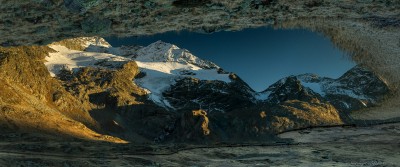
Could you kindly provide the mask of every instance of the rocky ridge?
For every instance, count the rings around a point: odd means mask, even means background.
[[[272,85],[267,89],[259,94],[259,96],[263,96],[265,102],[272,103],[279,103],[288,100],[299,99],[303,99],[307,101],[313,98],[320,100],[331,102],[339,111],[355,111],[364,108],[376,105],[378,102],[383,100],[391,92],[385,81],[360,65],[357,65],[338,78],[334,79],[324,77],[320,77],[314,74],[306,74],[295,76],[291,76],[283,79]]]

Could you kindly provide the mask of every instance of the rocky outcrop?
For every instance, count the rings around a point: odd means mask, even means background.
[[[350,111],[359,110],[363,108],[374,106],[386,98],[391,94],[388,86],[383,80],[361,66],[357,66],[347,72],[342,76],[336,80],[336,83],[331,83],[327,84],[326,89],[326,98],[340,110],[349,112]]]
[[[65,90],[58,80],[50,77],[49,73],[43,63],[44,57],[54,50],[47,47],[12,47],[10,48],[0,48],[0,82],[1,80],[0,88],[1,92],[0,97],[0,123],[3,131],[7,129],[18,132],[41,133],[46,133],[56,135],[63,137],[73,137],[93,140],[97,140],[117,142],[124,142],[123,140],[113,137],[99,134],[94,131],[99,129],[97,124],[88,113],[88,109],[85,105],[80,105],[79,101]]]
[[[77,103],[76,99],[67,93],[65,91],[62,86],[57,80],[50,77],[46,68],[43,64],[43,59],[52,49],[45,47],[14,47],[12,48],[1,48],[1,78],[7,81],[11,84],[20,86],[40,101],[54,105],[61,110],[62,113],[70,117],[86,124],[86,125],[94,127],[95,125],[91,118],[86,111],[87,108],[73,104]]]
[[[202,129],[204,135],[209,135],[210,133],[210,131],[208,127],[209,121],[208,116],[207,118],[207,113],[203,110],[193,110],[192,113],[193,111],[193,116],[197,116],[202,117],[203,120],[201,125]]]
[[[276,132],[281,132],[294,129],[298,129],[317,126],[326,126],[341,125],[345,122],[343,122],[339,112],[334,106],[329,103],[325,102],[309,102],[298,100],[290,100],[278,105],[271,108],[271,113],[269,113],[269,128]]]
[[[144,96],[146,92],[132,83],[133,78],[139,73],[138,67],[134,61],[122,63],[120,67],[113,67],[117,70],[86,67],[74,72],[67,70],[63,70],[58,75],[58,77],[62,82],[64,86],[70,92],[81,101],[86,103],[93,108],[105,108],[109,107],[112,108],[129,105],[138,104],[136,97]],[[104,94],[108,97],[103,97]]]
[[[264,96],[267,96],[267,102],[271,104],[278,104],[291,100],[298,100],[307,102],[311,102],[318,101],[322,99],[321,95],[313,91],[309,88],[303,86],[299,80],[295,76],[292,76],[285,78],[275,83],[259,94],[264,94]]]
[[[113,68],[98,68],[88,67],[82,68],[76,72],[73,72],[65,70],[57,76],[69,92],[79,99],[83,104],[90,107],[90,115],[100,124],[101,132],[122,138],[126,140],[138,142],[151,142],[156,141],[163,133],[166,126],[174,122],[175,113],[170,113],[147,99],[145,91],[132,82],[134,78],[139,72],[138,67],[134,61],[121,63],[121,66],[113,66]]]
[[[215,81],[209,81],[201,80],[194,78],[185,78],[181,80],[177,81],[177,83],[171,86],[171,88],[164,92],[163,91],[163,95],[176,110],[187,110],[204,109],[208,112],[229,112],[237,108],[242,108],[251,106],[255,104],[253,96],[253,91],[250,87],[234,74],[233,73],[229,75],[233,81],[228,83],[221,81],[213,80]]]

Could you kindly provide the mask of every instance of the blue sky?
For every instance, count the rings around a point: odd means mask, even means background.
[[[330,40],[319,34],[301,29],[286,30],[263,27],[255,29],[246,29],[242,31],[234,32],[219,32],[211,34],[203,34],[185,31],[179,32],[170,32],[148,36],[121,38],[105,38],[112,46],[131,45],[133,44],[145,46],[158,40],[174,44],[181,48],[187,49],[196,56],[214,62],[226,71],[233,72],[237,74],[255,90],[260,91],[264,90],[270,85],[282,78],[290,75],[294,75],[306,73],[314,73],[323,76],[334,78],[340,77],[344,73],[355,65],[346,55],[344,52],[334,47]]]

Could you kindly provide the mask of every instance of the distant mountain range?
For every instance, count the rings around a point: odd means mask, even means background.
[[[82,106],[99,125],[98,131],[127,140],[164,142],[171,141],[218,141],[241,141],[261,139],[283,131],[306,127],[326,125],[339,125],[353,122],[349,113],[377,105],[390,94],[390,89],[382,79],[361,66],[354,67],[337,79],[322,77],[312,74],[289,76],[278,81],[261,92],[256,92],[249,87],[247,83],[234,73],[225,71],[214,63],[198,58],[188,51],[172,44],[158,41],[145,47],[137,46],[112,47],[103,38],[77,38],[51,44],[45,60],[45,65],[52,76],[60,82],[64,89],[77,100],[76,106]],[[54,95],[54,103],[61,103],[64,92],[59,95]]]

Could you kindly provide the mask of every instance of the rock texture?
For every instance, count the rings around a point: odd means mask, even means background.
[[[0,42],[4,45],[39,44],[48,41],[60,40],[60,38],[97,35],[102,36],[129,36],[150,34],[187,29],[207,33],[222,30],[235,30],[250,27],[279,24],[283,21],[302,18],[343,19],[360,19],[371,22],[373,26],[381,27],[394,27],[399,26],[398,11],[399,3],[395,1],[383,1],[311,0],[303,1],[281,0],[271,0],[267,1],[255,0],[246,1],[242,0],[229,1],[225,0],[218,1],[212,0],[174,0],[163,1],[159,0],[143,1],[128,1],[90,0],[38,0],[33,2],[24,2],[4,1],[0,9],[4,11],[1,16],[2,31],[3,37]]]
[[[0,87],[1,91],[0,102],[0,124],[2,131],[7,129],[13,131],[47,133],[58,135],[96,140],[100,140],[116,142],[124,142],[120,139],[101,135],[92,130],[99,130],[98,125],[89,114],[87,106],[79,105],[79,101],[65,90],[58,80],[51,78],[43,62],[44,57],[54,50],[44,46],[42,47],[22,47],[0,48],[0,63],[1,75],[0,79],[1,83]]]
[[[233,82],[228,83],[221,81],[209,81],[201,80],[194,78],[187,78],[180,80],[168,90],[162,93],[163,95],[176,110],[192,110],[200,108],[204,108],[209,112],[227,112],[235,109],[253,105],[255,104],[255,100],[253,96],[254,92],[250,87],[234,74],[230,74],[231,78],[235,78]]]
[[[290,130],[318,126],[341,125],[345,123],[354,123],[348,113],[379,104],[388,94],[390,88],[381,78],[361,67],[355,67],[338,79],[325,78],[310,74],[289,77],[282,79],[262,92],[255,92],[235,74],[226,72],[213,63],[199,59],[188,51],[177,46],[159,41],[145,47],[130,47],[114,48],[101,38],[75,38],[54,43],[48,46],[36,47],[17,47],[3,48],[2,55],[3,80],[7,81],[4,87],[7,93],[0,96],[4,127],[10,130],[33,129],[48,133],[60,133],[75,137],[120,142],[124,140],[137,143],[195,143],[226,142],[230,143],[271,139],[278,133]],[[54,128],[61,126],[74,128],[76,125],[65,125],[54,120],[71,120],[75,124],[83,123],[83,130],[73,131]],[[26,111],[20,107],[30,107],[36,110],[27,110],[31,113],[21,118],[16,115]],[[24,120],[36,117],[42,119],[24,124]],[[14,101],[6,96],[18,97],[26,101]],[[49,124],[39,124],[44,120],[48,120]],[[101,135],[95,132],[116,137],[114,138]],[[50,78],[49,71],[56,76]]]

